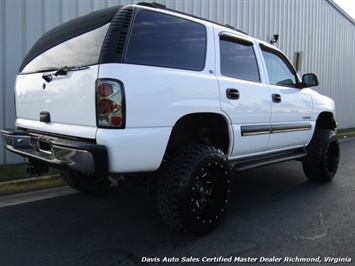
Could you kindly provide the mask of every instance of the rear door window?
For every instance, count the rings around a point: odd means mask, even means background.
[[[256,82],[260,82],[259,72],[256,58],[253,47],[253,43],[239,39],[231,37],[227,35],[221,35],[220,40],[220,47],[221,69],[221,73],[222,75],[236,78]]]
[[[130,38],[125,58],[125,62],[129,63],[174,68],[192,70],[198,71],[203,70],[205,62],[206,46],[206,30],[203,25],[192,21],[162,13],[152,11],[142,10],[136,16]]]

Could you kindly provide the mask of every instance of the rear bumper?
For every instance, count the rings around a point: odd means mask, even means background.
[[[108,159],[106,147],[103,145],[99,145],[82,141],[72,140],[31,133],[21,130],[5,129],[1,131],[6,149],[10,151],[33,160],[45,163],[54,167],[63,168],[67,168],[71,170],[93,174],[99,177],[103,177],[108,175]]]

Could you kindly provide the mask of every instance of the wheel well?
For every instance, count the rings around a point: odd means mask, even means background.
[[[328,129],[335,130],[337,126],[335,121],[334,116],[332,113],[328,112],[322,112],[318,117],[316,123],[316,129]]]
[[[178,120],[174,126],[169,140],[168,149],[169,151],[190,143],[195,142],[210,145],[220,149],[225,153],[228,153],[229,141],[228,125],[226,119],[222,115],[210,113],[199,113],[197,114],[190,114],[182,117]]]

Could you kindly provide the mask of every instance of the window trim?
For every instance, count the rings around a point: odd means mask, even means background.
[[[227,32],[221,32],[219,35],[219,39],[222,40],[228,41],[240,44],[247,46],[254,46],[254,45],[253,41],[244,39],[237,36],[233,34],[231,34]]]

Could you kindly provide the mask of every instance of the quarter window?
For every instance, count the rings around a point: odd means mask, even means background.
[[[177,17],[152,11],[142,10],[136,16],[130,38],[125,58],[125,62],[136,64],[176,68],[200,71],[204,68],[206,49],[206,28],[201,24]]]
[[[252,43],[237,39],[234,38],[221,36],[220,43],[221,72],[222,75],[256,82],[260,81],[259,71],[254,51],[252,45]]]

